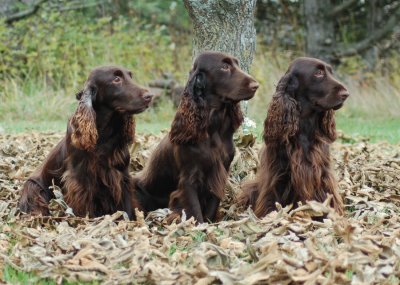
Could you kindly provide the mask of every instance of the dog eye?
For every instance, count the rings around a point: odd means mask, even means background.
[[[320,78],[324,77],[325,76],[325,72],[322,70],[320,69],[316,71],[314,75],[315,77]]]
[[[122,79],[121,81],[121,77],[117,76],[116,75],[112,82],[115,84],[117,84],[121,83]]]
[[[222,70],[226,71],[230,70],[230,65],[226,63],[224,63],[221,68]]]

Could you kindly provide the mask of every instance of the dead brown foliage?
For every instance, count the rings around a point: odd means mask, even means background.
[[[31,271],[42,278],[48,277],[60,283],[64,280],[77,281],[88,281],[97,280],[105,284],[145,283],[150,284],[261,284],[269,283],[288,284],[399,284],[400,273],[400,146],[383,143],[371,144],[360,142],[350,145],[336,143],[332,149],[341,192],[346,204],[346,213],[344,217],[339,216],[324,204],[310,202],[291,212],[288,207],[272,213],[259,221],[250,210],[236,209],[234,202],[241,180],[254,175],[260,143],[251,148],[241,146],[249,144],[245,137],[238,141],[238,151],[232,165],[227,194],[221,210],[222,221],[214,224],[204,224],[196,226],[192,220],[185,220],[178,224],[167,225],[163,222],[168,210],[159,210],[150,214],[146,219],[139,213],[137,222],[131,222],[121,213],[96,219],[76,218],[64,202],[58,188],[57,199],[51,202],[52,218],[29,217],[20,215],[16,207],[22,183],[60,138],[61,134],[34,134],[0,135],[0,282],[5,264],[21,271]],[[132,148],[132,172],[138,171],[145,163],[154,145],[159,141],[160,137],[150,136],[138,136],[136,144]],[[313,221],[311,217],[327,214],[328,218],[321,222]]]

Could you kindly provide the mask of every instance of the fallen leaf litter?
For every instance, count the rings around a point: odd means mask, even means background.
[[[63,201],[60,189],[54,188],[57,198],[51,202],[52,217],[32,217],[21,215],[17,208],[19,192],[24,181],[43,160],[49,151],[63,135],[58,133],[32,133],[0,136],[0,281],[4,281],[3,268],[7,266],[19,271],[33,272],[38,278],[50,278],[61,284],[63,280],[76,281],[98,281],[104,284],[144,283],[149,284],[260,284],[270,283],[285,284],[400,284],[400,146],[383,143],[371,144],[362,140],[352,144],[335,143],[331,150],[342,196],[346,205],[346,213],[344,217],[339,216],[324,204],[309,202],[290,212],[289,207],[281,208],[262,219],[256,218],[251,210],[238,209],[235,205],[235,198],[240,191],[240,181],[254,177],[261,142],[249,148],[248,137],[237,142],[237,152],[231,167],[231,173],[221,211],[222,220],[218,223],[196,225],[193,220],[184,218],[181,223],[168,225],[163,222],[169,211],[161,208],[145,217],[139,212],[137,222],[128,221],[126,214],[120,213],[95,219],[77,218]],[[142,168],[161,136],[138,136],[132,149],[131,170],[133,174]],[[321,222],[311,218],[324,214],[328,217]]]

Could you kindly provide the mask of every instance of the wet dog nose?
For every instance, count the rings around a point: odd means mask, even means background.
[[[151,101],[154,95],[155,94],[153,94],[149,91],[148,91],[144,93],[142,97],[143,97],[144,100],[148,103]]]
[[[255,92],[259,87],[259,83],[256,81],[254,81],[250,83],[249,86],[250,89]]]
[[[342,90],[339,94],[340,97],[343,101],[347,99],[349,96],[350,95],[348,91],[346,90]]]

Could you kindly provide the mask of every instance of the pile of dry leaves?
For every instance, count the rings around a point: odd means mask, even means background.
[[[72,217],[56,188],[59,197],[51,203],[53,218],[24,217],[16,210],[19,191],[24,180],[43,159],[50,149],[60,138],[62,134],[32,134],[27,135],[2,135],[0,139],[0,279],[4,281],[3,268],[7,266],[19,271],[33,272],[39,278],[50,278],[61,284],[63,280],[76,281],[98,281],[105,284],[145,283],[150,284],[262,284],[268,283],[291,284],[400,284],[400,146],[383,143],[375,144],[360,142],[350,145],[334,144],[332,151],[342,194],[345,199],[347,211],[345,217],[338,216],[324,204],[310,202],[291,212],[286,207],[261,219],[256,218],[250,210],[242,211],[236,208],[233,202],[240,188],[240,181],[254,175],[260,143],[253,147],[244,147],[247,138],[238,141],[238,151],[233,163],[226,198],[223,204],[224,220],[218,223],[197,225],[190,219],[177,224],[167,225],[162,221],[168,210],[158,210],[145,217],[138,212],[138,221],[130,223],[122,212],[92,220]],[[140,170],[160,137],[150,136],[138,136],[136,145],[132,147],[132,172]],[[327,214],[328,218],[322,222],[314,221],[311,217]]]

